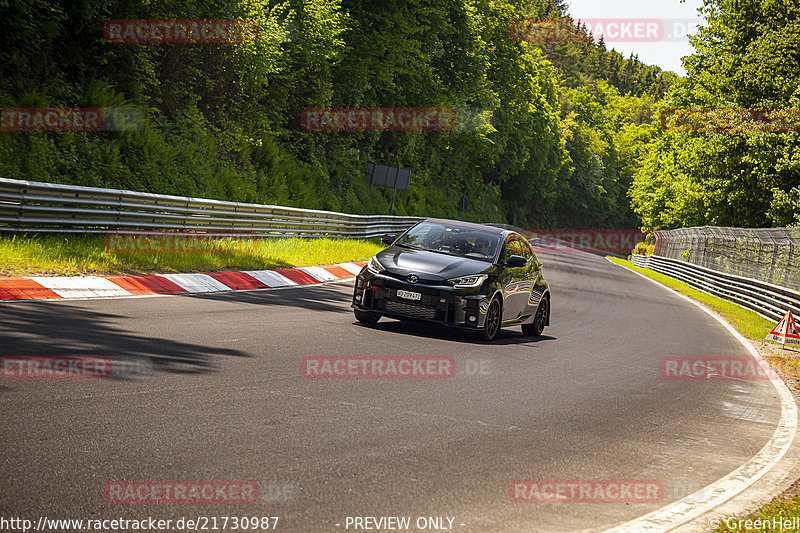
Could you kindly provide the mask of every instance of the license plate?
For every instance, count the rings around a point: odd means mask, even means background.
[[[421,293],[407,291],[401,290],[397,290],[397,297],[404,299],[417,301],[421,300]]]

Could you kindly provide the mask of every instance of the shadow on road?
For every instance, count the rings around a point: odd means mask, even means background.
[[[475,345],[497,346],[508,345],[533,345],[539,342],[551,340],[557,339],[546,335],[539,337],[531,337],[523,335],[521,331],[510,329],[502,329],[495,340],[491,342],[484,341],[474,332],[460,330],[432,324],[394,320],[385,318],[375,325],[366,325],[354,321],[353,326],[412,336],[445,340]]]
[[[238,292],[227,292],[196,294],[188,297],[214,301],[242,303],[263,306],[278,306],[299,308],[325,312],[348,313],[352,311],[349,307],[353,289],[352,282],[346,284],[342,283],[288,288],[284,289],[262,290]]]
[[[13,356],[65,356],[86,355],[107,357],[112,360],[112,369],[115,361],[125,366],[179,373],[202,373],[212,371],[214,356],[245,357],[245,353],[237,350],[212,348],[202,345],[140,335],[121,328],[114,323],[120,320],[117,315],[99,312],[64,304],[55,305],[45,302],[27,302],[23,305],[3,307],[0,322],[0,355]],[[112,377],[124,377],[125,373],[116,374],[112,371]]]

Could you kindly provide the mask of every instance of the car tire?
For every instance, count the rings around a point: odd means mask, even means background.
[[[502,306],[500,301],[498,298],[494,298],[487,309],[484,325],[481,335],[484,341],[491,342],[496,338],[501,328],[502,318]]]
[[[522,327],[523,334],[536,337],[541,336],[547,323],[549,313],[550,303],[548,298],[544,296],[539,305],[536,314],[532,323],[528,324],[523,324]]]
[[[380,316],[376,314],[364,311],[354,310],[354,314],[356,319],[359,323],[368,324],[376,324],[380,320]]]

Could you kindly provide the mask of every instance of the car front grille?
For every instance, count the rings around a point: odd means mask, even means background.
[[[416,304],[391,300],[387,300],[385,306],[386,311],[392,313],[421,319],[434,320],[436,319],[437,309]]]
[[[435,286],[445,286],[450,287],[451,285],[447,280],[430,278],[423,274],[418,275],[418,279],[417,283],[422,285]],[[391,272],[387,272],[386,275],[393,278],[401,281],[405,284],[407,284],[407,279],[409,274],[400,274]]]

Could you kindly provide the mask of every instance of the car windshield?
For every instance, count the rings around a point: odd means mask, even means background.
[[[488,232],[460,226],[429,222],[423,222],[412,228],[394,244],[398,245],[486,261],[493,261],[500,242],[499,235]]]

